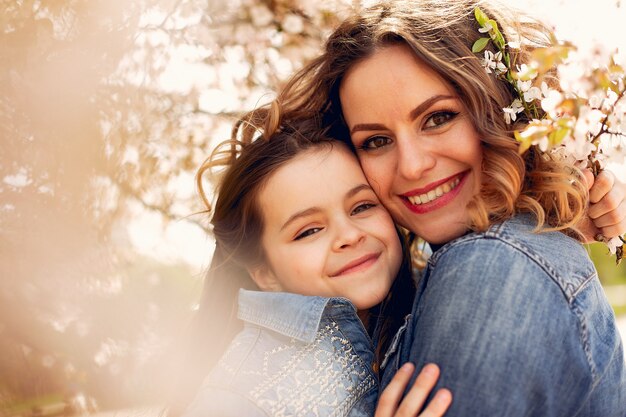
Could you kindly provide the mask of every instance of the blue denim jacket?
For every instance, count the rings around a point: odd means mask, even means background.
[[[356,313],[356,309],[347,299],[304,296],[294,294],[240,290],[238,317],[244,321],[244,329],[238,334],[203,384],[196,398],[183,417],[324,416],[373,416],[377,397],[378,381],[372,369],[374,358],[372,343]]]
[[[623,348],[612,311],[601,288],[595,268],[582,245],[559,232],[533,234],[533,217],[519,216],[481,233],[472,233],[448,243],[433,253],[419,283],[412,313],[393,341],[385,359],[381,389],[385,387],[399,366],[408,361],[415,363],[418,369],[430,361],[441,366],[441,377],[437,386],[452,389],[453,403],[446,416],[517,416],[569,416],[626,417],[626,373]]]

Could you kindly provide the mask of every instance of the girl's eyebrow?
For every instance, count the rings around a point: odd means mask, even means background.
[[[321,207],[311,207],[304,210],[295,213],[291,216],[288,219],[282,226],[280,230],[282,231],[283,230],[296,220],[300,218],[306,217],[321,211]]]
[[[430,107],[435,103],[442,100],[453,99],[457,99],[457,96],[445,95],[436,95],[429,98],[420,104],[412,110],[409,114],[410,120],[415,120],[418,116],[426,111]],[[385,126],[380,124],[375,123],[373,124],[356,124],[350,131],[350,135],[358,131],[385,130]]]
[[[280,231],[284,230],[288,225],[292,223],[296,220],[300,218],[306,217],[316,213],[322,211],[322,208],[315,206],[300,211],[295,213],[291,216],[288,219],[281,227]],[[366,183],[355,186],[351,189],[345,194],[345,198],[349,199],[363,190],[372,190],[370,185]]]

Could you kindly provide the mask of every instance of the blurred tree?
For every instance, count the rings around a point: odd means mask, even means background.
[[[250,0],[226,2],[211,0],[48,0],[1,0],[0,5],[0,272],[0,401],[78,389],[87,390],[109,405],[132,400],[121,393],[130,393],[129,382],[146,382],[164,349],[160,341],[175,334],[172,322],[187,316],[196,292],[187,290],[198,278],[152,266],[150,270],[134,268],[140,261],[132,252],[126,229],[135,214],[130,208],[139,203],[142,209],[157,212],[167,220],[185,219],[206,230],[204,219],[186,216],[202,209],[193,191],[193,173],[215,143],[228,137],[228,126],[238,113],[268,99],[283,79],[317,52],[325,35],[351,6],[351,1]],[[166,293],[150,291],[150,276],[165,280],[170,273],[179,278]],[[168,323],[158,311],[176,305]],[[123,373],[125,384],[109,384]],[[144,358],[135,353],[144,348]]]

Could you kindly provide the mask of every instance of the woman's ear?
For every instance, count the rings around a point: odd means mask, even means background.
[[[264,264],[252,268],[248,268],[248,272],[253,280],[259,288],[263,291],[267,291],[278,292],[283,291],[282,286],[271,269]]]

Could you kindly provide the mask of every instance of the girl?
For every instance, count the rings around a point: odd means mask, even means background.
[[[388,344],[383,337],[375,353],[370,336],[374,331],[392,334],[410,308],[413,286],[406,267],[401,271],[402,249],[394,224],[365,179],[355,157],[345,145],[327,138],[310,121],[276,129],[277,123],[269,121],[262,137],[245,144],[228,143],[203,165],[198,174],[198,185],[205,202],[210,207],[202,189],[202,175],[206,170],[227,164],[211,219],[217,247],[211,267],[211,286],[207,287],[201,315],[220,350],[238,325],[232,314],[235,296],[239,292],[238,318],[245,323],[206,380],[184,416],[365,416],[416,415],[437,378],[438,368],[432,364],[424,367],[408,397],[398,406],[398,400],[414,368],[410,365],[402,369],[383,395],[377,409],[378,380],[376,370],[378,355]],[[420,416],[442,416],[451,401],[451,392],[441,388]],[[384,317],[375,331],[372,314]]]
[[[513,132],[529,121],[522,116],[513,126],[506,124],[502,110],[519,97],[509,83],[486,72],[480,57],[472,52],[473,42],[482,35],[473,13],[478,3],[509,40],[522,41],[516,64],[526,63],[533,47],[546,44],[551,36],[544,26],[484,1],[383,1],[346,20],[331,35],[321,56],[296,75],[279,97],[290,118],[303,119],[322,116],[324,125],[332,128],[333,136],[345,139],[354,150],[372,188],[398,224],[430,242],[435,251],[419,283],[411,317],[396,335],[384,361],[383,388],[397,368],[409,360],[418,366],[435,361],[443,370],[438,384],[451,387],[456,397],[447,415],[460,416],[624,416],[626,408],[626,371],[622,346],[613,314],[598,280],[597,273],[581,243],[580,224],[591,199],[589,214],[606,237],[624,233],[624,205],[612,205],[605,192],[587,191],[581,172],[534,147],[520,156]]]

